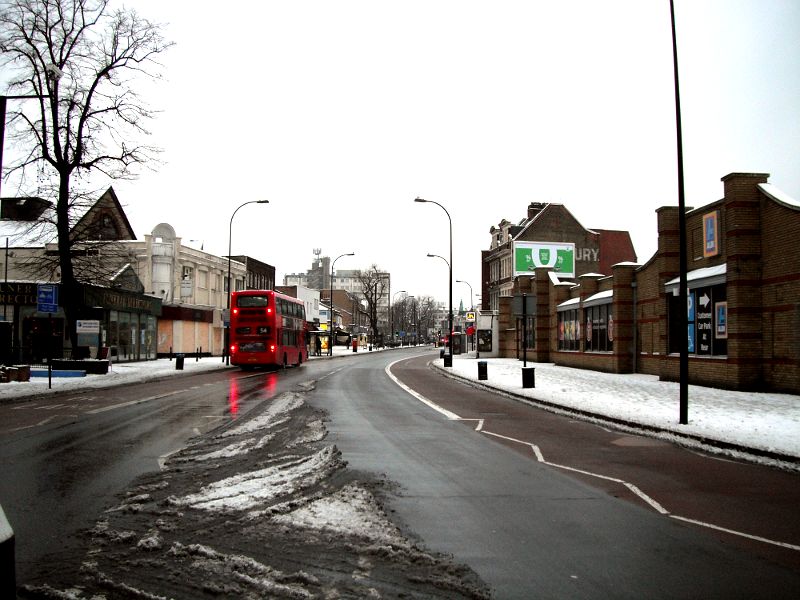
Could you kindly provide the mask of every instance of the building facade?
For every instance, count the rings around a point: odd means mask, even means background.
[[[599,265],[563,278],[552,266],[534,266],[533,276],[516,277],[513,292],[534,297],[533,315],[528,317],[528,359],[615,373],[648,373],[665,380],[678,380],[681,345],[688,344],[690,384],[741,390],[800,393],[800,345],[796,342],[800,324],[800,252],[795,241],[800,238],[800,204],[768,183],[768,175],[757,173],[732,173],[724,177],[724,198],[686,213],[688,306],[684,309],[678,287],[680,274],[679,215],[677,206],[657,209],[658,251],[643,265],[626,259],[606,267]],[[500,333],[499,350],[502,356],[521,356],[521,322],[510,296],[499,296],[497,306]]]

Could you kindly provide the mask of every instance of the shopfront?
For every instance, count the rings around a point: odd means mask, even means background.
[[[161,298],[128,291],[85,285],[83,289],[84,307],[82,311],[85,318],[94,318],[100,321],[99,346],[107,349],[108,358],[115,362],[149,360],[156,358],[157,320],[161,313]]]
[[[42,364],[49,358],[94,358],[101,356],[117,361],[131,361],[156,359],[157,320],[161,312],[161,299],[138,292],[87,285],[80,286],[82,301],[78,316],[80,320],[97,323],[97,334],[88,340],[79,340],[79,348],[71,348],[63,306],[53,313],[42,313],[37,310],[37,282],[0,282],[0,299],[4,316],[0,324],[0,335],[3,343],[0,361],[6,364]]]

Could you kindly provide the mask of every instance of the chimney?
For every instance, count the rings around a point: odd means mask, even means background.
[[[531,202],[528,207],[528,219],[531,220],[543,210],[546,205],[540,202]]]

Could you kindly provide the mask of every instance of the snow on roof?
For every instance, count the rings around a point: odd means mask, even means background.
[[[557,306],[557,310],[564,310],[573,307],[577,307],[580,302],[580,297],[575,297],[561,303]]]
[[[613,296],[613,290],[605,290],[592,295],[586,298],[583,302],[583,307],[593,306],[599,304],[604,304],[611,300]]]
[[[641,266],[640,263],[636,262],[628,261],[622,261],[611,266],[631,266],[636,267]]]
[[[796,200],[773,185],[768,183],[758,184],[759,189],[772,199],[782,204],[795,208],[800,208],[800,201]]]
[[[687,274],[687,281],[694,281],[722,275],[725,275],[727,270],[727,264],[725,263],[712,267],[708,267],[689,271]],[[679,283],[680,279],[679,276],[667,282],[665,285],[675,285]]]

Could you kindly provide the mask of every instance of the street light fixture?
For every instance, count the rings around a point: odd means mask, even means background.
[[[448,344],[449,352],[449,362],[446,356],[445,358],[444,367],[452,366],[452,342],[453,324],[452,301],[452,267],[449,261],[443,257],[439,255],[428,253],[426,257],[437,257],[443,260],[448,266],[450,277],[450,293],[449,316],[448,322],[449,322]]]
[[[471,285],[466,281],[462,280],[456,280],[457,283],[462,283],[468,285],[470,290],[470,309],[474,311],[473,293],[473,289]]]
[[[225,347],[223,353],[225,357],[225,364],[229,364],[230,323],[231,293],[232,293],[231,278],[231,255],[232,233],[232,225],[234,217],[239,210],[246,205],[255,203],[262,204],[270,203],[268,200],[255,200],[245,202],[238,206],[233,212],[230,218],[229,229],[228,251],[227,262],[227,291],[226,308],[228,311],[228,320],[225,329]]]
[[[329,308],[329,356],[332,356],[332,352],[334,343],[333,318],[334,307],[333,296],[334,272],[334,267],[339,258],[346,256],[354,256],[353,252],[340,255],[335,259],[331,265],[330,289]]]
[[[391,319],[391,329],[390,333],[391,339],[391,343],[394,343],[394,312],[391,305],[395,296],[401,293],[407,293],[406,289],[398,291],[391,297],[389,310]]]
[[[448,218],[449,224],[449,251],[450,260],[446,261],[449,268],[449,312],[448,316],[449,332],[448,336],[449,358],[445,357],[444,364],[445,367],[452,367],[452,350],[453,316],[452,293],[453,282],[452,271],[453,248],[452,227],[452,219],[445,207],[437,202],[424,199],[418,197],[413,201],[423,203],[430,203],[435,204],[444,210]],[[428,256],[432,256],[430,253]]]

